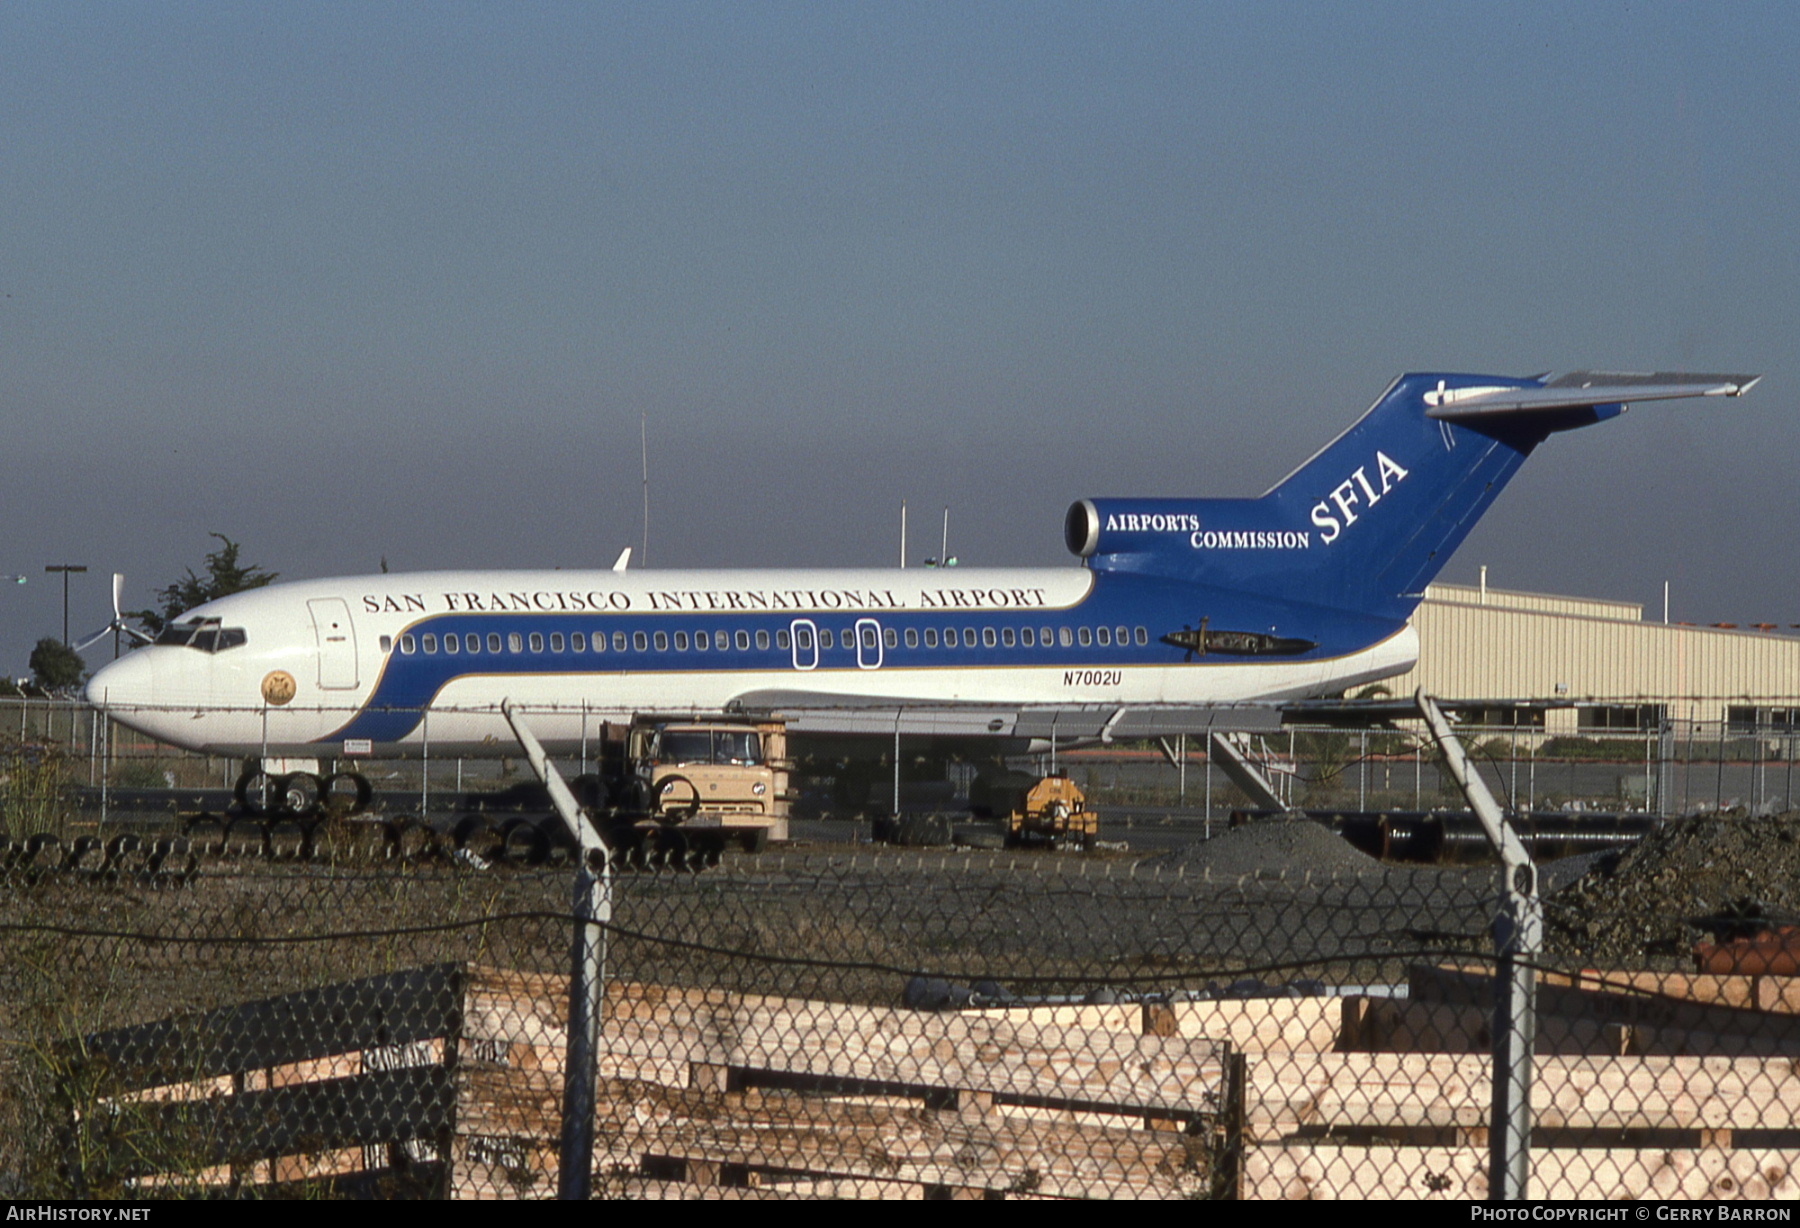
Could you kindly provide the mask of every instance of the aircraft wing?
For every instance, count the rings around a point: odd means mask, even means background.
[[[1020,706],[956,704],[925,700],[908,703],[888,697],[856,697],[807,691],[769,690],[740,694],[732,706],[781,715],[793,732],[902,736],[995,737],[1064,743],[1152,739],[1183,734],[1203,736],[1214,731],[1272,732],[1289,725],[1349,728],[1391,728],[1395,722],[1419,720],[1419,709],[1411,696],[1389,698],[1294,700],[1222,705],[1066,705]],[[1438,701],[1440,708],[1457,719],[1503,708],[1551,710],[1578,706],[1573,699],[1464,698]]]
[[[1060,742],[1151,738],[1182,733],[1201,734],[1214,730],[1273,731],[1281,726],[1281,707],[1274,705],[1064,705],[1042,706],[955,704],[926,700],[910,703],[887,697],[855,697],[806,691],[766,690],[738,695],[733,706],[780,714],[793,732],[881,735],[975,737],[1005,737]]]
[[[1552,375],[1540,387],[1470,387],[1425,393],[1428,417],[1453,421],[1478,420],[1489,415],[1543,412],[1657,400],[1745,395],[1761,375],[1675,372],[1634,373],[1579,371]]]

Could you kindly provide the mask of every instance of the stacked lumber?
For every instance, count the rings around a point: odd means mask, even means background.
[[[1055,1007],[939,1013],[649,985],[609,985],[601,1042],[596,1193],[640,1197],[1190,1197],[1210,1193],[1219,1177],[1220,1128],[1229,1097],[1227,1047],[1208,1040],[1148,1030],[1142,1007]],[[470,1013],[464,1077],[473,1094],[460,1111],[451,1192],[462,1197],[505,1197],[525,1182],[554,1184],[556,1113],[548,1089],[560,1085],[560,1040],[547,1027],[561,1009],[557,981],[488,973],[473,1001],[494,1007]],[[552,1072],[535,1109],[496,1114],[496,1087],[518,1071]]]
[[[651,985],[608,986],[599,1061],[595,1193],[639,1197],[1196,1197],[1230,1185],[1225,1129],[1236,1095],[1228,1046],[1190,1033],[1138,1005],[936,1013]],[[82,1038],[69,1047],[70,1156],[95,1190],[195,1192],[221,1187],[310,1192],[498,1198],[549,1197],[557,1188],[568,992],[566,978],[449,964],[344,983]]]
[[[1800,1072],[1799,994],[1771,977],[1584,974],[1539,976],[1531,1192],[1540,1198],[1773,1198],[1800,1195]],[[1248,1198],[1485,1198],[1491,1085],[1491,978],[1482,971],[1423,967],[1412,970],[1408,998],[1294,999],[1195,1004],[1168,1008],[1181,1031],[1228,1036],[1246,1055],[1240,1196]]]

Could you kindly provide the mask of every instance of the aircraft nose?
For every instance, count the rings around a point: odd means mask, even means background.
[[[151,653],[139,650],[104,666],[92,676],[84,692],[87,702],[104,710],[156,704],[155,663],[151,659]]]

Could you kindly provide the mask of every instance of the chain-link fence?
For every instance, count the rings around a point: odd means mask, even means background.
[[[1276,819],[1201,830],[1153,849],[1103,841],[1098,852],[925,851],[840,843],[718,858],[675,838],[645,843],[611,873],[600,940],[602,999],[591,1101],[568,1105],[575,860],[528,822],[430,813],[290,816],[106,812],[92,796],[143,762],[91,712],[38,702],[0,750],[0,1194],[15,1196],[554,1196],[574,1122],[592,1122],[591,1193],[635,1197],[873,1197],[1480,1198],[1522,1188],[1534,1197],[1792,1197],[1800,1137],[1800,816],[1735,811],[1651,824],[1637,843],[1540,864],[1541,936],[1521,947],[1497,865],[1379,863],[1322,823]],[[1437,778],[1443,759],[1401,735],[1306,731],[1289,739],[1293,788],[1339,790],[1359,772]],[[1612,761],[1613,770],[1660,781],[1671,762],[1764,785],[1782,776],[1781,739],[1720,727],[1713,749]],[[218,789],[238,765],[155,751],[166,789]],[[1502,760],[1475,736],[1476,763],[1496,794],[1542,747]],[[1148,765],[1124,755],[1074,771],[1194,770],[1180,753]]]
[[[1482,724],[1495,714],[1474,713],[1459,727],[1489,787],[1509,809],[1521,812],[1624,813],[1674,815],[1734,810],[1781,813],[1800,805],[1800,700],[1788,708],[1606,704],[1582,711],[1599,717],[1627,713],[1641,728],[1578,723],[1560,731],[1526,723]],[[1247,750],[1287,805],[1313,810],[1426,812],[1465,804],[1424,733],[1293,726],[1248,738]],[[66,699],[0,697],[0,746],[54,746],[86,808],[103,821],[115,809],[131,809],[143,791],[230,791],[243,766],[239,760],[175,750],[108,719],[86,704]],[[1246,801],[1217,769],[1202,738],[1171,737],[1157,742],[1066,750],[1014,761],[1021,767],[1068,772],[1098,804],[1185,811],[1220,821]],[[396,808],[427,812],[452,806],[466,792],[502,788],[522,778],[518,756],[463,757],[433,741],[433,723],[416,712],[418,749],[410,760],[356,763]],[[827,814],[851,815],[887,808],[894,794],[911,797],[912,777],[895,778],[894,758],[880,749],[855,771],[829,759],[797,763],[796,786],[825,785],[808,793]],[[629,722],[630,713],[549,710],[578,729],[583,750],[570,757],[572,771],[586,771],[599,746],[605,719]],[[946,797],[964,800],[983,765],[939,756],[924,766],[948,779]],[[433,709],[439,732],[452,723],[455,710]],[[926,740],[908,739],[899,757],[904,776],[913,747]],[[331,713],[341,725],[354,712]]]
[[[613,875],[595,1104],[594,1194],[702,1196],[1338,1198],[1486,1197],[1492,1135],[1496,868],[1375,864],[1315,823],[1275,820],[1153,856],[936,852],[840,847],[740,856],[695,871],[673,854]],[[571,866],[556,853],[468,831],[458,843],[420,824],[266,821],[197,826],[188,834],[13,841],[4,872],[0,1179],[10,1195],[367,1194],[539,1198],[557,1190],[568,1022]],[[1800,1144],[1800,992],[1791,940],[1800,826],[1783,819],[1712,818],[1665,826],[1628,853],[1545,866],[1546,952],[1538,958],[1528,1186],[1534,1197],[1777,1197],[1795,1193],[1790,1162]]]

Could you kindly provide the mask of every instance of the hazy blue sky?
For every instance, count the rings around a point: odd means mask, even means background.
[[[1800,436],[1793,395],[1800,316],[1800,8],[1785,4],[1230,5],[1172,4],[68,4],[0,5],[0,415],[6,438],[0,571],[29,573],[28,586],[0,586],[0,669],[22,673],[31,643],[60,628],[60,592],[45,563],[87,563],[73,590],[77,632],[106,621],[106,572],[125,571],[138,605],[229,532],[255,561],[294,577],[433,566],[603,566],[639,535],[639,420],[647,414],[654,485],[650,561],[655,566],[889,564],[906,498],[918,539],[952,506],[952,549],[968,563],[1060,564],[1062,508],[1087,494],[1256,494],[1359,413],[1403,369],[1531,372],[1577,366],[1766,371],[1744,402],[1646,409],[1545,446],[1448,568],[1456,580],[1488,562],[1495,585],[1659,601],[1670,579],[1677,619],[1800,622]]]

